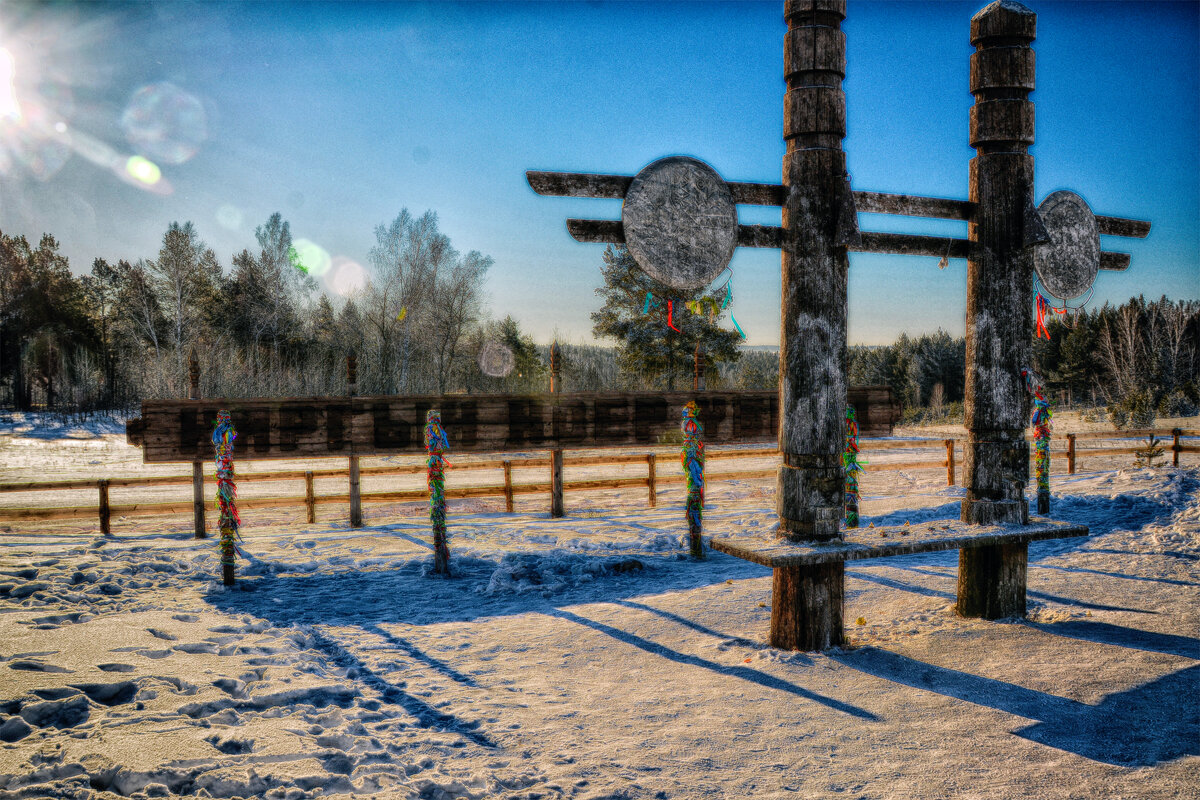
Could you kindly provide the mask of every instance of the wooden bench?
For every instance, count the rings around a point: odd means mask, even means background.
[[[958,521],[942,520],[911,525],[850,529],[844,531],[844,541],[795,543],[782,539],[771,541],[747,538],[711,538],[711,549],[773,568],[773,591],[769,643],[774,647],[791,650],[817,651],[844,643],[843,608],[845,561],[956,549],[960,551],[956,610],[961,616],[994,619],[1025,615],[1027,556],[1029,541],[1087,536],[1087,526],[1035,517],[1028,525],[973,525]]]

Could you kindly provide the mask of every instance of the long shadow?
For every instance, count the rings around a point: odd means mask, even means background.
[[[873,647],[831,657],[847,666],[876,677],[1039,721],[1014,732],[1021,737],[1096,761],[1128,767],[1151,766],[1185,756],[1200,754],[1200,725],[1193,700],[1200,681],[1200,665],[1186,668],[1129,690],[1107,696],[1099,705],[1093,706],[1000,681],[936,666]],[[1192,713],[1179,714],[1180,709],[1190,709]]]
[[[1200,555],[1190,553],[1171,551],[1149,552],[1151,553],[1104,548],[1088,548],[1083,552],[1092,553],[1098,553],[1120,555],[1151,556],[1164,556],[1182,559],[1192,561],[1200,560]]]
[[[1047,633],[1092,642],[1172,655],[1200,660],[1200,639],[1172,634],[1161,633],[1120,626],[1098,621],[1078,620],[1069,620],[1055,623],[1026,623],[1031,627]]]
[[[376,634],[392,645],[401,650],[411,658],[432,668],[459,683],[473,687],[479,686],[474,679],[459,672],[444,662],[429,655],[407,640],[383,629],[378,625],[368,624],[362,626],[362,630]]]
[[[1057,565],[1037,564],[1037,568],[1052,569],[1067,572],[1093,574],[1109,577],[1140,581],[1163,583],[1171,585],[1190,586],[1198,586],[1200,583],[1164,578],[1130,575],[1080,567],[1069,567]]]
[[[942,598],[953,601],[957,601],[957,594],[857,571],[847,571],[846,576],[884,586],[927,596]],[[1027,597],[1086,609],[1129,612],[1133,613],[1154,614],[1155,612],[1141,609],[1093,603],[1085,601],[1027,589]],[[908,567],[899,567],[907,570],[949,579],[956,580],[956,576]]]
[[[636,635],[558,608],[548,614],[553,616],[585,626],[651,654],[678,663],[707,669],[717,674],[744,680],[824,705],[834,710],[868,721],[880,721],[879,717],[864,709],[816,693],[762,672],[744,667],[723,665],[695,656],[684,654]]]
[[[318,648],[340,667],[356,670],[360,681],[379,692],[386,702],[399,706],[416,719],[418,726],[425,728],[439,728],[452,731],[483,747],[494,748],[495,744],[477,730],[479,723],[474,721],[465,721],[431,707],[423,701],[403,691],[401,687],[389,682],[348,651],[340,644],[318,631],[310,628],[306,632],[310,634]]]
[[[615,600],[614,604],[651,613],[672,621],[680,625],[722,640],[745,646],[757,646],[760,644],[741,637],[715,630],[673,613],[640,603],[624,600]]]

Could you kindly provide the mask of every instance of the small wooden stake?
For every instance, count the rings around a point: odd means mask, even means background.
[[[843,610],[844,586],[844,562],[839,561],[807,566],[777,567],[773,568],[773,588],[769,640],[771,646],[779,649],[805,651],[817,651],[844,644]]]
[[[101,479],[98,481],[99,497],[99,521],[101,534],[106,536],[110,535],[110,514],[109,491],[109,483],[108,479]]]
[[[550,514],[552,518],[560,518],[565,515],[564,502],[563,469],[563,452],[560,448],[551,451],[551,472],[550,476],[551,492],[551,505]],[[551,365],[550,390],[551,395],[562,393],[562,384],[560,370],[560,349],[556,341],[551,345],[550,356]]]
[[[504,492],[506,511],[508,513],[513,513],[514,509],[514,503],[512,479],[512,462],[505,459],[502,463],[504,474]]]
[[[315,501],[314,480],[313,471],[309,470],[305,474],[306,493],[305,500],[305,504],[307,508],[307,522],[311,524],[315,522]]]
[[[649,507],[656,508],[656,454],[650,453],[646,455],[648,468],[648,501]]]
[[[359,457],[352,454],[349,458],[349,480],[350,528],[359,528],[363,526],[359,464]],[[348,396],[354,397],[356,393],[357,369],[357,363],[356,354],[351,353],[346,357]]]
[[[956,484],[955,465],[955,451],[954,446],[955,444],[953,439],[945,439],[946,456],[947,478],[947,485],[952,486]]]
[[[194,538],[199,539],[206,538],[204,482],[204,471],[203,462],[195,460],[192,464],[193,472],[193,503],[194,525]],[[190,399],[199,399],[199,367],[197,355],[193,347],[189,359]]]
[[[961,616],[993,620],[1011,617],[1024,617],[1026,613],[1027,542],[960,549],[956,611]]]
[[[1172,430],[1173,437],[1172,454],[1172,466],[1179,467],[1179,456],[1181,448],[1181,444],[1180,441],[1182,430],[1178,428]]]
[[[204,483],[204,471],[202,462],[197,461],[192,463],[193,473],[193,499],[194,521],[194,539],[206,539]]]
[[[1068,474],[1075,474],[1076,468],[1076,435],[1072,433],[1067,434],[1068,444],[1067,454]]]

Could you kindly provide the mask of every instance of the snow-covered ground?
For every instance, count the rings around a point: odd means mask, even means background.
[[[214,797],[615,798],[1200,798],[1200,472],[1192,455],[1181,468],[1134,469],[1131,455],[1081,460],[1078,475],[1054,474],[1052,516],[1088,524],[1091,537],[1033,544],[1030,553],[1028,619],[994,623],[955,617],[956,556],[953,552],[854,562],[847,569],[846,615],[851,645],[819,654],[786,653],[765,646],[772,587],[769,570],[716,552],[700,563],[686,558],[682,487],[661,486],[656,509],[647,509],[644,490],[567,494],[568,517],[550,520],[543,497],[517,497],[517,514],[503,514],[500,498],[450,502],[453,579],[433,578],[423,505],[367,506],[367,528],[350,531],[339,506],[320,506],[318,525],[303,525],[300,509],[246,510],[238,587],[221,587],[212,541],[194,541],[187,516],[118,520],[109,539],[96,536],[94,520],[16,525],[0,535],[0,798],[208,796]],[[0,481],[183,472],[178,465],[144,466],[115,430],[11,425],[0,433]],[[868,473],[862,481],[864,525],[956,518],[962,493],[935,470]],[[713,484],[705,514],[706,534],[766,537],[774,520],[770,479]],[[267,484],[269,494],[296,493],[285,484]],[[929,456],[890,450],[900,461]],[[754,468],[753,460],[719,468]]]

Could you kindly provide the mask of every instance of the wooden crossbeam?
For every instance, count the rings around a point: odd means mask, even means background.
[[[852,193],[858,213],[874,213],[960,220],[968,220],[973,212],[973,204],[968,201],[856,190]],[[527,171],[527,180],[535,192],[549,196],[586,197],[604,199],[623,199],[633,179],[629,176],[539,171]],[[786,199],[786,187],[776,184],[741,182],[726,182],[734,202],[740,204],[782,206]],[[574,222],[581,235],[571,234],[580,242],[624,243],[618,223],[590,220],[569,220],[568,225]],[[1116,217],[1096,215],[1096,219],[1100,234],[1133,238],[1145,238],[1151,230],[1151,222]],[[775,226],[739,226],[738,246],[777,247],[778,235],[764,230]],[[1119,259],[1102,260],[1101,269],[1124,269],[1129,265],[1127,256],[1122,267]],[[855,250],[855,252],[896,252],[889,250]],[[914,253],[940,256],[944,254],[944,242],[939,253]],[[613,223],[619,227],[615,234],[610,227]],[[590,228],[584,223],[594,223],[600,227]]]

